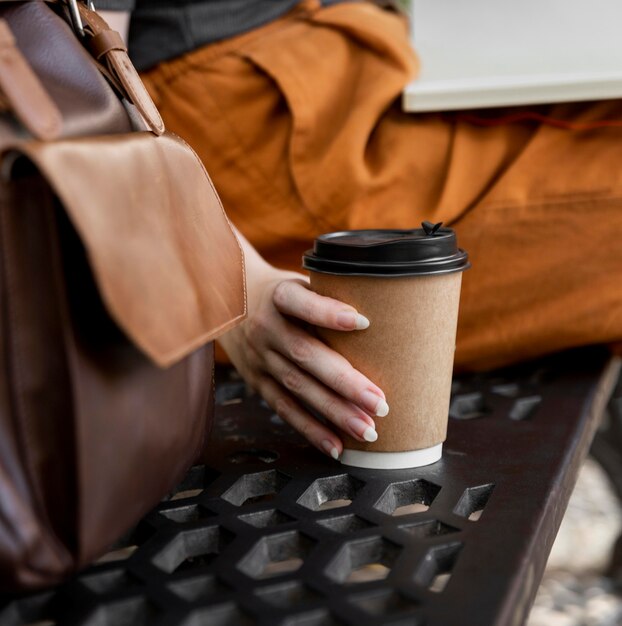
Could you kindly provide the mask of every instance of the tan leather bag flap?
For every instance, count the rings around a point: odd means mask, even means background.
[[[170,132],[158,137],[148,132],[64,140],[51,143],[31,141],[13,146],[11,152],[26,155],[37,167],[59,197],[84,244],[103,298],[111,314],[132,340],[157,364],[166,367],[223,333],[246,316],[246,301],[243,253],[203,165],[188,145]]]

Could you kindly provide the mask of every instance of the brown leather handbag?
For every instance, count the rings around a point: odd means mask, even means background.
[[[213,361],[212,339],[245,317],[246,309],[242,252],[204,168],[192,150],[176,136],[166,133],[159,115],[126,54],[122,41],[92,10],[77,2],[0,2],[0,591],[33,588],[55,583],[100,555],[175,485],[204,448],[212,421]]]

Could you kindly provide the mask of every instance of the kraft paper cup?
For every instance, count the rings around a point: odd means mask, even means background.
[[[435,227],[434,234],[427,234],[426,228],[409,231],[352,231],[325,235],[332,245],[328,249],[317,246],[305,254],[304,265],[310,272],[311,288],[318,293],[350,304],[370,320],[369,329],[345,332],[317,329],[321,338],[384,391],[391,411],[386,417],[374,417],[378,438],[375,442],[360,442],[344,432],[340,432],[345,447],[340,461],[347,465],[379,469],[411,468],[431,464],[441,459],[443,442],[446,438],[462,271],[469,267],[466,252],[459,250],[452,229]],[[435,236],[434,246],[424,243]]]

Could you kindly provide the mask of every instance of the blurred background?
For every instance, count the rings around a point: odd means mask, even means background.
[[[588,457],[581,470],[577,483],[548,561],[547,568],[528,622],[528,626],[617,626],[622,624],[622,598],[619,594],[619,582],[614,581],[611,564],[614,557],[616,542],[622,530],[622,512],[619,500],[607,475],[593,457]]]

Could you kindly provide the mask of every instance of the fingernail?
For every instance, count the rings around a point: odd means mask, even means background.
[[[381,417],[386,416],[389,412],[389,407],[386,401],[373,392],[369,391],[365,391],[363,394],[363,399],[366,409],[375,415]]]
[[[365,329],[369,327],[370,323],[369,319],[364,316],[360,314],[356,314],[356,329],[359,330]]]
[[[375,411],[375,415],[381,417],[382,417],[386,416],[389,412],[389,407],[386,401],[382,399],[381,398],[377,405]]]
[[[369,442],[373,442],[377,440],[378,439],[378,435],[376,431],[371,427],[367,427],[363,434],[363,438],[367,441]]]
[[[368,328],[370,324],[369,320],[364,316],[355,312],[349,311],[343,311],[337,314],[336,319],[337,323],[344,328],[349,330],[353,328],[360,330]]]
[[[338,461],[339,454],[337,449],[330,440],[323,440],[321,444],[324,451],[334,459]]]
[[[375,441],[378,437],[375,429],[366,422],[358,418],[351,418],[347,420],[347,424],[355,435],[367,441]]]

